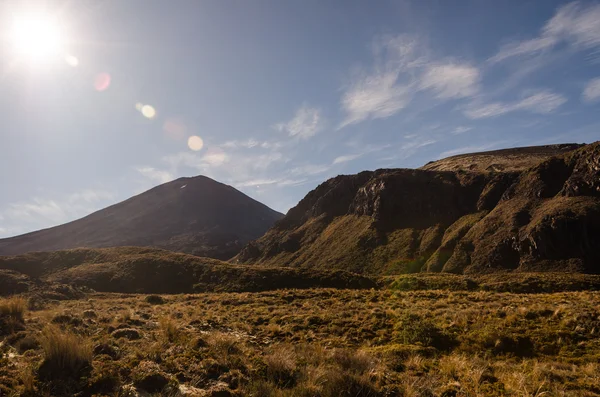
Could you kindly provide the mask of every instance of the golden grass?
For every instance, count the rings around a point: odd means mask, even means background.
[[[41,347],[33,345],[24,354],[15,356],[0,374],[0,390],[24,394],[26,390],[35,390],[35,395],[123,395],[131,384],[153,386],[167,382],[170,388],[178,383],[188,390],[195,388],[214,393],[224,388],[237,395],[289,397],[308,396],[491,396],[592,396],[600,394],[600,342],[596,336],[600,326],[600,292],[587,291],[532,294],[459,290],[424,290],[420,291],[311,289],[275,291],[259,293],[215,293],[169,296],[165,304],[149,305],[143,295],[95,294],[92,301],[75,300],[56,303],[28,318],[23,339],[40,334]],[[116,338],[113,330],[134,329],[140,332],[141,339]],[[75,321],[47,327],[47,320],[67,312]],[[97,317],[83,315],[93,307]],[[35,379],[22,371],[28,368]],[[52,376],[43,376],[52,368]]]
[[[77,374],[83,368],[91,365],[92,359],[92,351],[89,341],[71,332],[61,330],[58,326],[48,325],[41,331],[40,344],[44,354],[44,361],[43,366],[47,369],[48,373],[55,375]]]
[[[9,298],[0,299],[0,316],[5,318],[9,317],[17,321],[22,322],[24,318],[25,313],[27,309],[27,302],[25,298],[17,296]]]

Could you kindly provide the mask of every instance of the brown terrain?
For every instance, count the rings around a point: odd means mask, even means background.
[[[263,235],[282,215],[231,187],[203,176],[182,178],[156,187],[141,194],[75,221],[62,225],[10,238],[0,239],[0,255],[14,255],[37,251],[51,251],[83,247],[149,246],[225,260],[236,255],[244,244]]]
[[[392,274],[418,272],[482,273],[511,270],[528,271],[574,271],[598,273],[600,234],[600,143],[586,145],[562,145],[515,149],[455,157],[430,164],[423,169],[385,169],[335,177],[317,187],[261,238],[248,244],[235,259],[238,263],[320,269],[337,269],[370,274]],[[451,171],[432,171],[431,168],[455,169]],[[480,166],[472,167],[479,158],[483,159]]]
[[[523,147],[504,149],[484,152],[463,154],[449,157],[436,161],[432,161],[419,169],[433,171],[458,171],[489,172],[501,172],[522,171],[536,165],[550,157],[560,155],[574,150],[580,148],[582,144],[569,143],[543,146]]]

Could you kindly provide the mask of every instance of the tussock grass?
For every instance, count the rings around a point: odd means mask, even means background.
[[[15,297],[0,299],[0,335],[7,334],[11,334],[23,328],[24,324],[24,318],[27,307],[27,301],[21,297],[15,296]]]
[[[10,298],[0,299],[0,318],[6,318],[10,317],[16,321],[22,322],[24,318],[25,313],[27,309],[27,299],[20,297],[16,296]]]
[[[177,342],[181,340],[184,334],[179,324],[172,318],[168,316],[164,316],[159,319],[159,326],[162,332],[163,337],[166,342],[171,343]]]
[[[51,376],[66,376],[78,374],[87,367],[91,367],[92,359],[92,350],[89,342],[77,335],[71,332],[62,330],[56,326],[50,325],[45,327],[42,331],[40,339],[40,344],[44,354],[44,360],[40,369],[41,373]]]

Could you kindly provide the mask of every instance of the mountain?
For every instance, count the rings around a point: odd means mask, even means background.
[[[572,271],[600,273],[600,184],[600,142],[589,145],[561,145],[524,148],[458,156],[428,164],[422,169],[385,169],[335,177],[325,182],[309,193],[261,238],[248,244],[233,260],[239,263],[322,269],[340,269],[369,274],[391,274],[417,272],[487,273],[497,271]]]
[[[14,255],[35,251],[50,251],[81,247],[150,246],[219,259],[230,259],[248,242],[263,235],[282,215],[231,187],[203,176],[189,178],[182,178],[160,185],[141,194],[70,223],[10,238],[0,239],[0,255]]]
[[[245,291],[251,292],[287,288],[376,288],[376,282],[364,276],[341,271],[304,271],[299,269],[234,265],[214,259],[152,248],[134,247],[117,247],[96,249],[83,248],[50,252],[38,252],[15,256],[0,257],[0,286],[4,287],[0,294],[11,291],[26,292],[36,287],[43,290],[53,286],[60,291],[62,286],[71,287],[88,287],[100,292],[141,293],[182,293],[224,291],[240,292]]]

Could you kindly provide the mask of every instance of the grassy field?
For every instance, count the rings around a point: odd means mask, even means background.
[[[0,301],[0,331],[3,341],[0,348],[0,396],[51,396],[446,396],[600,396],[600,291],[574,291],[545,293],[503,292],[509,284],[532,278],[554,290],[564,276],[506,276],[474,281],[454,275],[447,284],[429,276],[394,279],[382,290],[305,289],[250,293],[210,293],[182,295],[89,294],[84,300],[40,301],[33,298],[10,297]]]

